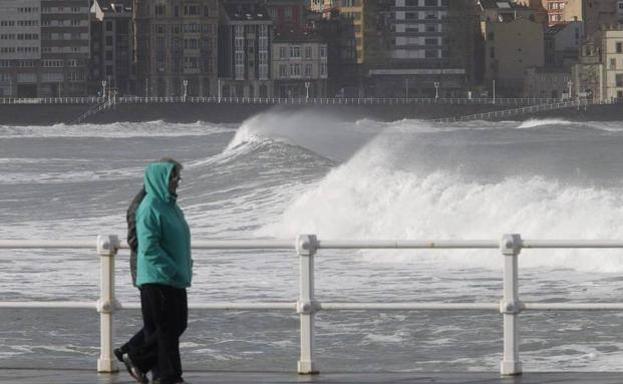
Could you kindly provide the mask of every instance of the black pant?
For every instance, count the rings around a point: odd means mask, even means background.
[[[129,351],[129,356],[133,363],[143,372],[147,372],[156,367],[162,384],[174,383],[182,380],[182,370],[179,349],[179,338],[187,327],[188,311],[186,290],[159,284],[146,284],[141,287],[141,305],[144,324],[143,333],[145,337],[143,345]]]

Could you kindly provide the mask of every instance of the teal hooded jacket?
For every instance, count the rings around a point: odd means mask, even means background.
[[[190,235],[189,227],[180,208],[176,202],[176,196],[169,191],[169,181],[174,168],[173,163],[163,162],[156,162],[148,165],[145,171],[144,182],[146,195],[136,212],[136,228],[138,240],[137,271],[136,285],[140,287],[145,284],[161,284],[181,288],[185,288],[191,286],[192,272],[192,265]]]

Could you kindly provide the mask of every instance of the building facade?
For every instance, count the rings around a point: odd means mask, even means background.
[[[335,0],[333,5],[339,12],[341,16],[352,21],[354,28],[355,34],[356,56],[358,65],[364,63],[365,37],[364,31],[365,27],[365,8],[369,0]]]
[[[579,21],[574,21],[549,27],[545,32],[544,36],[545,48],[545,66],[550,67],[560,67],[569,68],[578,62],[578,58],[583,39],[583,22]]]
[[[599,38],[597,35],[603,26],[608,27],[623,23],[623,0],[582,0],[583,4],[584,20],[585,24],[584,28],[586,37],[590,39],[594,37]]]
[[[276,36],[273,42],[272,53],[272,77],[275,89],[274,94],[278,97],[296,98],[305,97],[327,97],[328,55],[327,44],[318,38],[300,34],[294,35],[288,34]]]
[[[217,92],[217,57],[219,13],[219,0],[134,0],[135,57],[137,76],[137,94],[151,96],[215,96]]]
[[[306,10],[303,2],[299,0],[265,0],[265,5],[273,22],[273,28],[276,33],[302,32],[305,28],[306,21],[305,14]]]
[[[485,39],[485,82],[489,84],[495,81],[499,96],[510,97],[522,94],[524,72],[529,67],[544,67],[544,38],[542,25],[527,19],[517,19],[512,21],[502,22],[494,22],[488,21],[483,23],[483,35]]]
[[[41,28],[40,24],[41,16],[40,0],[7,0],[0,3],[0,97],[34,97],[38,95],[37,88],[41,55]]]
[[[69,0],[61,2],[55,1],[27,0],[16,1],[7,0],[0,3],[0,96],[21,97],[57,97],[86,95],[86,83],[90,51],[89,40],[89,0]]]
[[[474,2],[467,0],[393,0],[376,2],[366,7],[366,41],[364,65],[367,79],[366,94],[387,97],[431,97],[464,96],[468,85],[476,78],[477,39],[479,35],[479,14]]]
[[[254,2],[230,1],[223,6],[221,20],[219,46],[219,95],[227,97],[271,97],[273,86],[271,78],[271,48],[273,32],[273,24],[266,8],[259,3]]]
[[[127,94],[136,94],[135,81],[133,70],[133,23],[132,18],[133,12],[131,0],[122,1],[118,0],[95,0],[91,9],[91,57],[89,93],[94,94],[101,94],[109,90],[118,92],[122,95]]]
[[[623,100],[623,30],[615,29],[603,30],[601,34],[601,53],[604,72],[603,78],[602,95],[602,100],[610,100],[614,99]]]
[[[573,95],[577,95],[582,94],[584,97],[593,101],[602,101],[604,78],[604,66],[602,63],[599,46],[591,40],[587,40],[582,46],[579,57],[579,63],[572,67],[572,83]]]
[[[39,96],[46,97],[82,96],[87,94],[88,69],[90,57],[90,0],[75,0],[53,1],[41,0],[41,67],[38,88]]]
[[[570,71],[563,68],[547,68],[549,67],[537,68],[533,67],[526,69],[524,79],[524,91],[523,96],[526,97],[553,98],[568,99],[574,95],[573,88],[573,84]]]

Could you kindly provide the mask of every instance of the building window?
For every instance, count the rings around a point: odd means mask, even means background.
[[[279,57],[283,59],[284,58],[286,58],[286,47],[280,47],[279,50]]]
[[[623,42],[616,42],[616,53],[623,53]]]
[[[325,58],[326,56],[326,46],[322,45],[324,46],[320,46],[320,56],[321,58]]]
[[[301,77],[301,65],[299,64],[290,64],[290,73],[291,77]]]
[[[106,24],[106,31],[113,31],[113,22],[111,21],[107,21]]]
[[[300,47],[298,46],[291,46],[290,49],[290,58],[300,58],[301,56]]]
[[[279,67],[279,76],[282,78],[287,78],[288,76],[288,69],[286,64],[280,64]]]
[[[425,6],[430,7],[436,7],[437,5],[437,0],[425,0],[424,3]]]
[[[112,46],[113,44],[113,37],[111,36],[106,36],[106,41],[105,39],[106,45],[107,46]]]
[[[305,69],[304,73],[305,77],[309,78],[312,77],[312,64],[305,64]]]
[[[616,69],[616,60],[615,58],[611,58],[610,61],[610,69]]]
[[[623,74],[616,74],[615,80],[616,82],[616,86],[619,87],[623,87]]]
[[[309,59],[310,58],[312,57],[312,47],[310,46],[306,46],[305,49],[305,58]]]
[[[156,5],[155,8],[155,14],[157,17],[161,17],[165,15],[165,5]]]
[[[200,15],[199,5],[185,5],[184,8],[184,15],[187,16],[196,16]]]
[[[489,52],[489,57],[491,58],[495,58],[495,49],[494,47],[490,47]]]

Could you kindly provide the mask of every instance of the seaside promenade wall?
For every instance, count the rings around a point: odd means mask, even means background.
[[[292,113],[306,111],[311,113],[332,114],[337,118],[352,121],[366,118],[381,121],[394,121],[404,119],[422,119],[426,120],[469,115],[512,108],[506,104],[457,104],[435,103],[391,104],[335,104],[323,105],[305,104],[299,105],[295,104],[281,105],[253,103],[149,102],[151,103],[117,103],[112,108],[104,110],[88,117],[83,123],[104,124],[118,122],[133,122],[163,120],[169,122],[185,122],[208,121],[215,123],[239,123],[261,112],[284,113]],[[0,104],[0,125],[49,125],[63,123],[70,123],[90,109],[95,104]],[[530,116],[516,116],[511,120],[523,120],[529,118],[539,118],[556,117],[579,121],[588,120],[623,120],[623,104],[612,104],[608,105],[591,105],[580,110],[573,108],[538,113]]]

